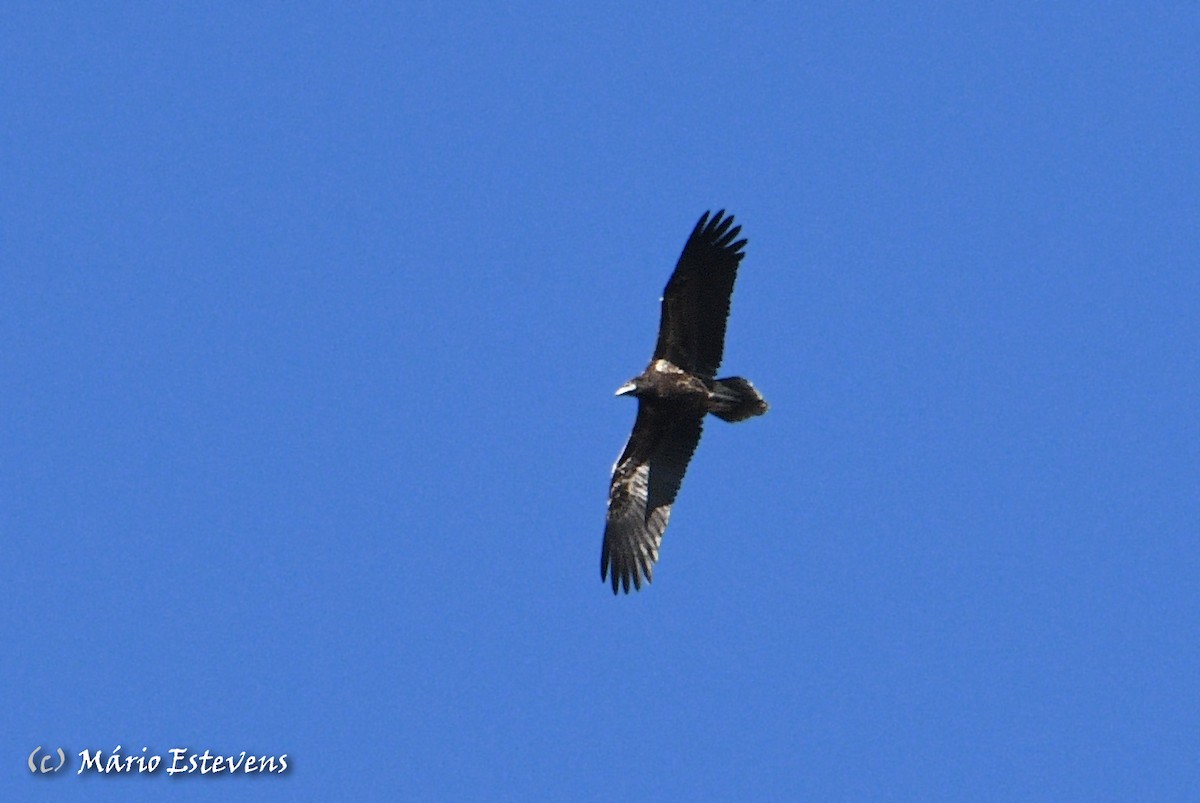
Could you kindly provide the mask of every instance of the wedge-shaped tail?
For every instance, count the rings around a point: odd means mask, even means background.
[[[768,405],[763,397],[748,380],[740,377],[733,377],[715,380],[715,385],[710,398],[709,411],[727,422],[737,422],[765,413],[768,409]]]

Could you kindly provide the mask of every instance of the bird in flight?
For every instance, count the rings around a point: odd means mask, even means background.
[[[659,333],[652,359],[644,372],[620,387],[615,395],[632,395],[638,399],[638,411],[632,433],[613,470],[601,560],[602,581],[611,577],[612,591],[640,589],[643,581],[650,582],[665,528],[686,469],[700,438],[705,417],[709,412],[726,421],[735,422],[765,413],[769,406],[752,384],[742,377],[714,378],[721,362],[731,295],[746,239],[736,239],[741,230],[723,210],[702,215],[688,239],[663,293]]]

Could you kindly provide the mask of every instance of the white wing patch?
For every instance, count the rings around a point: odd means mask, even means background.
[[[656,371],[664,373],[682,374],[686,372],[683,369],[665,359],[659,359],[655,361],[653,366]]]

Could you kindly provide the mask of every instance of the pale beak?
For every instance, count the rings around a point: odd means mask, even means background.
[[[636,385],[631,381],[618,388],[615,395],[617,396],[626,395],[632,393],[636,390]]]

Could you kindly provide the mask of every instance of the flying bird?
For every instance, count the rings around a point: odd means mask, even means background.
[[[722,210],[702,215],[688,239],[662,297],[659,334],[652,358],[645,371],[617,389],[616,396],[631,395],[638,399],[638,410],[632,433],[613,470],[601,560],[602,581],[610,577],[613,593],[650,582],[670,513],[689,462],[700,439],[705,416],[709,413],[732,423],[765,413],[769,406],[751,383],[742,377],[714,378],[721,362],[731,295],[746,239],[735,240],[742,229]]]

